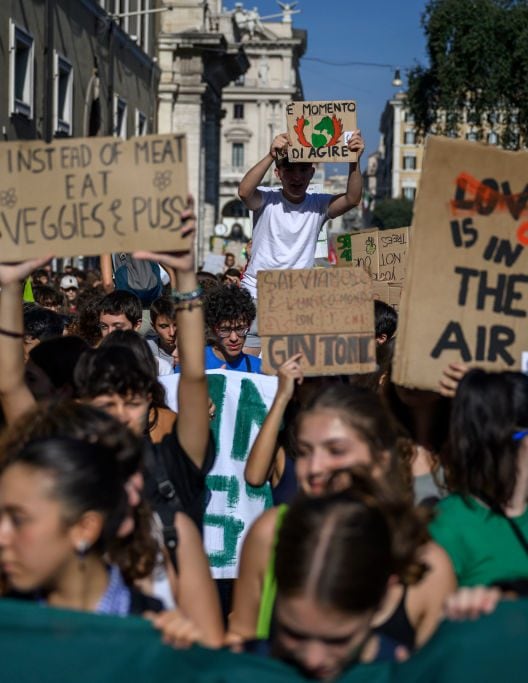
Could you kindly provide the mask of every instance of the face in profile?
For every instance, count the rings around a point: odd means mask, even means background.
[[[330,681],[343,672],[347,665],[359,660],[363,648],[370,635],[370,625],[374,612],[370,611],[351,615],[319,603],[308,593],[295,596],[286,596],[278,595],[275,608],[275,630],[273,642],[273,655],[294,665],[310,678],[322,681]]]
[[[337,471],[357,466],[364,466],[368,467],[373,465],[373,457],[370,447],[357,431],[345,422],[340,412],[333,409],[322,408],[305,414],[301,419],[297,432],[297,455],[295,464],[297,479],[302,490],[309,495],[320,495],[325,492],[327,483],[331,475]]]
[[[0,568],[12,589],[23,592],[33,591],[43,587],[51,587],[58,582],[73,565],[78,562],[75,552],[78,530],[77,525],[67,525],[64,504],[53,497],[54,478],[51,474],[42,470],[21,464],[14,464],[7,468],[0,478]]]

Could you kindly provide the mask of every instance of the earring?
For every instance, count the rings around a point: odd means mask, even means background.
[[[89,546],[88,542],[85,540],[81,540],[78,544],[75,550],[79,560],[79,565],[82,572],[85,567],[85,562],[84,562]]]

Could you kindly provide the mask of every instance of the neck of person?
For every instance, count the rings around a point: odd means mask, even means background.
[[[241,352],[235,356],[232,356],[227,353],[227,351],[215,345],[212,348],[214,355],[220,360],[229,364],[235,363],[244,355],[242,350]]]
[[[528,481],[528,462],[526,451],[528,447],[523,443],[520,448],[517,472],[516,481],[513,493],[509,501],[504,507],[504,513],[509,517],[516,517],[521,515],[526,511],[527,503]]]
[[[176,346],[175,344],[171,345],[167,344],[161,337],[158,337],[158,347],[163,350],[166,354],[171,355],[174,351]]]
[[[295,204],[300,204],[304,201],[306,197],[306,193],[301,197],[293,197],[288,194],[283,188],[282,192],[285,199],[289,202]]]
[[[109,580],[108,569],[100,556],[90,553],[82,559],[74,557],[63,567],[53,586],[46,595],[46,602],[51,606],[83,611],[93,612],[107,589]]]

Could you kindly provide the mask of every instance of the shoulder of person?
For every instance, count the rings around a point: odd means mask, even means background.
[[[253,523],[248,533],[248,539],[259,545],[271,547],[275,536],[277,521],[279,517],[279,507],[272,507],[261,514]]]
[[[427,576],[431,573],[451,576],[453,572],[453,568],[451,560],[447,552],[438,543],[431,541],[424,545],[420,552],[420,559],[428,565],[429,569]]]

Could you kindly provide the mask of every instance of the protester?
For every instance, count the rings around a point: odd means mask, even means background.
[[[158,365],[158,375],[164,375],[174,372],[179,363],[176,340],[176,303],[168,297],[160,297],[153,302],[150,307],[150,321],[155,334],[148,336],[146,340]]]
[[[246,372],[261,372],[261,360],[244,353],[243,348],[248,332],[256,314],[255,306],[248,292],[234,285],[221,286],[208,290],[204,299],[205,321],[213,342],[205,348],[206,369],[222,368]]]
[[[348,150],[358,154],[358,162],[350,163],[346,191],[338,195],[307,193],[307,189],[315,170],[312,163],[291,163],[284,155],[290,142],[286,133],[276,136],[271,144],[269,153],[246,173],[239,186],[239,197],[248,208],[254,212],[251,257],[241,283],[257,300],[257,273],[262,270],[296,268],[308,268],[313,267],[317,237],[324,223],[345,213],[360,202],[363,184],[359,166],[359,159],[364,149],[364,143],[359,130],[353,132],[348,142]],[[281,188],[272,188],[259,186],[270,167],[275,162],[275,175],[281,180]],[[245,344],[249,348],[261,348],[255,324]]]
[[[398,430],[376,395],[367,390],[336,384],[313,394],[298,413],[296,424],[296,472],[301,490],[311,496],[320,496],[325,492],[329,478],[336,471],[360,465],[370,468],[372,474],[388,482],[396,497],[410,497],[410,492],[405,489],[402,468],[406,462],[400,452],[404,446],[397,438]],[[423,581],[410,586],[402,577],[389,588],[388,596],[377,616],[376,624],[380,629],[387,629],[395,639],[410,649],[423,645],[434,631],[442,615],[443,601],[456,587],[453,570],[445,552],[438,545],[424,542],[422,548],[422,559],[430,568]],[[241,557],[239,578],[235,587],[234,604],[230,622],[231,636],[249,639],[268,636],[273,609],[275,588],[273,561],[275,538],[285,512],[285,505],[267,511],[254,523],[245,540]]]
[[[299,403],[293,401],[296,388],[302,384],[303,376],[301,365],[302,354],[299,353],[286,360],[278,370],[278,381],[276,394],[252,447],[245,465],[244,476],[247,483],[254,487],[263,486],[268,480],[271,485],[274,504],[289,503],[297,491],[297,483],[295,475],[294,454],[290,436],[290,427]]]
[[[172,431],[178,415],[167,407],[165,389],[158,379],[158,365],[146,340],[134,331],[126,331],[116,331],[107,336],[102,340],[100,348],[119,347],[126,349],[125,356],[129,357],[127,351],[131,350],[135,357],[134,368],[138,363],[142,373],[148,374],[150,378],[149,401],[149,411],[147,421],[147,426],[149,437],[153,443],[160,443],[164,437]]]
[[[236,264],[236,260],[234,254],[230,252],[226,252],[225,254],[224,263],[224,274],[227,270],[235,268]]]
[[[396,332],[398,319],[397,311],[390,305],[378,299],[374,300],[375,326],[375,337],[377,345],[382,345],[390,341],[394,336]]]
[[[31,277],[33,285],[38,286],[50,286],[50,272],[44,268],[39,268],[33,272]]]
[[[236,268],[228,268],[224,273],[222,277],[222,284],[240,286],[241,282],[241,275],[240,271]]]
[[[85,341],[76,336],[64,336],[43,341],[30,352],[29,360],[26,366],[26,375],[31,364],[35,365],[43,371],[53,386],[53,391],[45,398],[66,398],[75,396],[74,377],[75,367],[81,355],[88,347]]]
[[[103,337],[115,330],[133,330],[138,331],[142,323],[142,309],[141,302],[137,296],[130,292],[122,290],[115,290],[104,297],[99,304],[99,325],[101,333]]]
[[[115,452],[123,471],[128,502],[119,529],[108,542],[107,555],[119,569],[127,585],[141,590],[145,595],[156,598],[166,612],[153,622],[172,640],[176,632],[179,645],[192,635],[195,640],[209,646],[219,646],[223,636],[218,601],[199,536],[193,523],[182,513],[175,514],[173,522],[177,538],[173,562],[164,547],[160,518],[152,515],[143,498],[143,478],[139,469],[143,453],[140,441],[121,423],[102,411],[78,402],[64,401],[47,406],[39,406],[29,411],[10,427],[3,439],[2,452],[7,454],[17,452],[29,442],[43,442],[56,437],[97,446]],[[148,600],[141,609],[150,609]]]
[[[489,585],[528,578],[528,513],[527,509],[528,481],[528,443],[526,427],[528,423],[528,377],[520,372],[489,373],[475,368],[466,374],[460,382],[453,404],[449,449],[446,462],[447,483],[450,495],[438,505],[439,514],[431,524],[431,535],[448,553],[453,563],[460,586]]]
[[[157,600],[149,600],[126,585],[117,566],[107,566],[104,556],[123,519],[126,508],[125,482],[115,451],[83,441],[61,437],[51,437],[26,443],[21,449],[2,458],[0,473],[0,567],[7,579],[8,595],[41,601],[52,606],[125,616],[131,613],[141,613],[147,609],[158,611],[162,606]]]
[[[102,337],[100,325],[100,306],[104,296],[97,290],[85,290],[78,296],[77,323],[77,334],[87,342],[91,346],[96,346],[101,341]]]
[[[277,587],[272,644],[272,654],[294,665],[305,675],[316,680],[331,680],[359,662],[390,660],[396,657],[398,642],[376,630],[374,624],[376,615],[386,600],[392,576],[402,573],[402,568],[411,566],[418,577],[424,573],[425,567],[418,558],[423,528],[410,507],[400,516],[397,523],[409,525],[409,540],[405,547],[399,547],[389,517],[374,487],[363,493],[357,478],[353,489],[318,497],[302,497],[295,502],[284,517],[278,536],[275,564]]]
[[[36,306],[24,313],[24,333],[23,337],[24,355],[25,362],[27,361],[31,350],[44,340],[62,336],[65,326],[65,321],[62,316],[46,308]]]
[[[443,477],[442,459],[448,438],[450,411],[450,401],[436,392],[412,389],[397,385],[389,380],[383,384],[382,393],[388,407],[412,441],[412,448],[406,454],[411,470],[416,504],[427,502],[432,506],[445,495]]]
[[[68,312],[75,312],[76,308],[76,303],[79,290],[79,283],[77,278],[72,275],[65,275],[60,282],[60,290],[64,295],[66,299]]]
[[[37,286],[33,286],[33,290],[35,301],[40,306],[60,314],[64,312],[65,306],[65,295],[48,285],[39,285]]]

